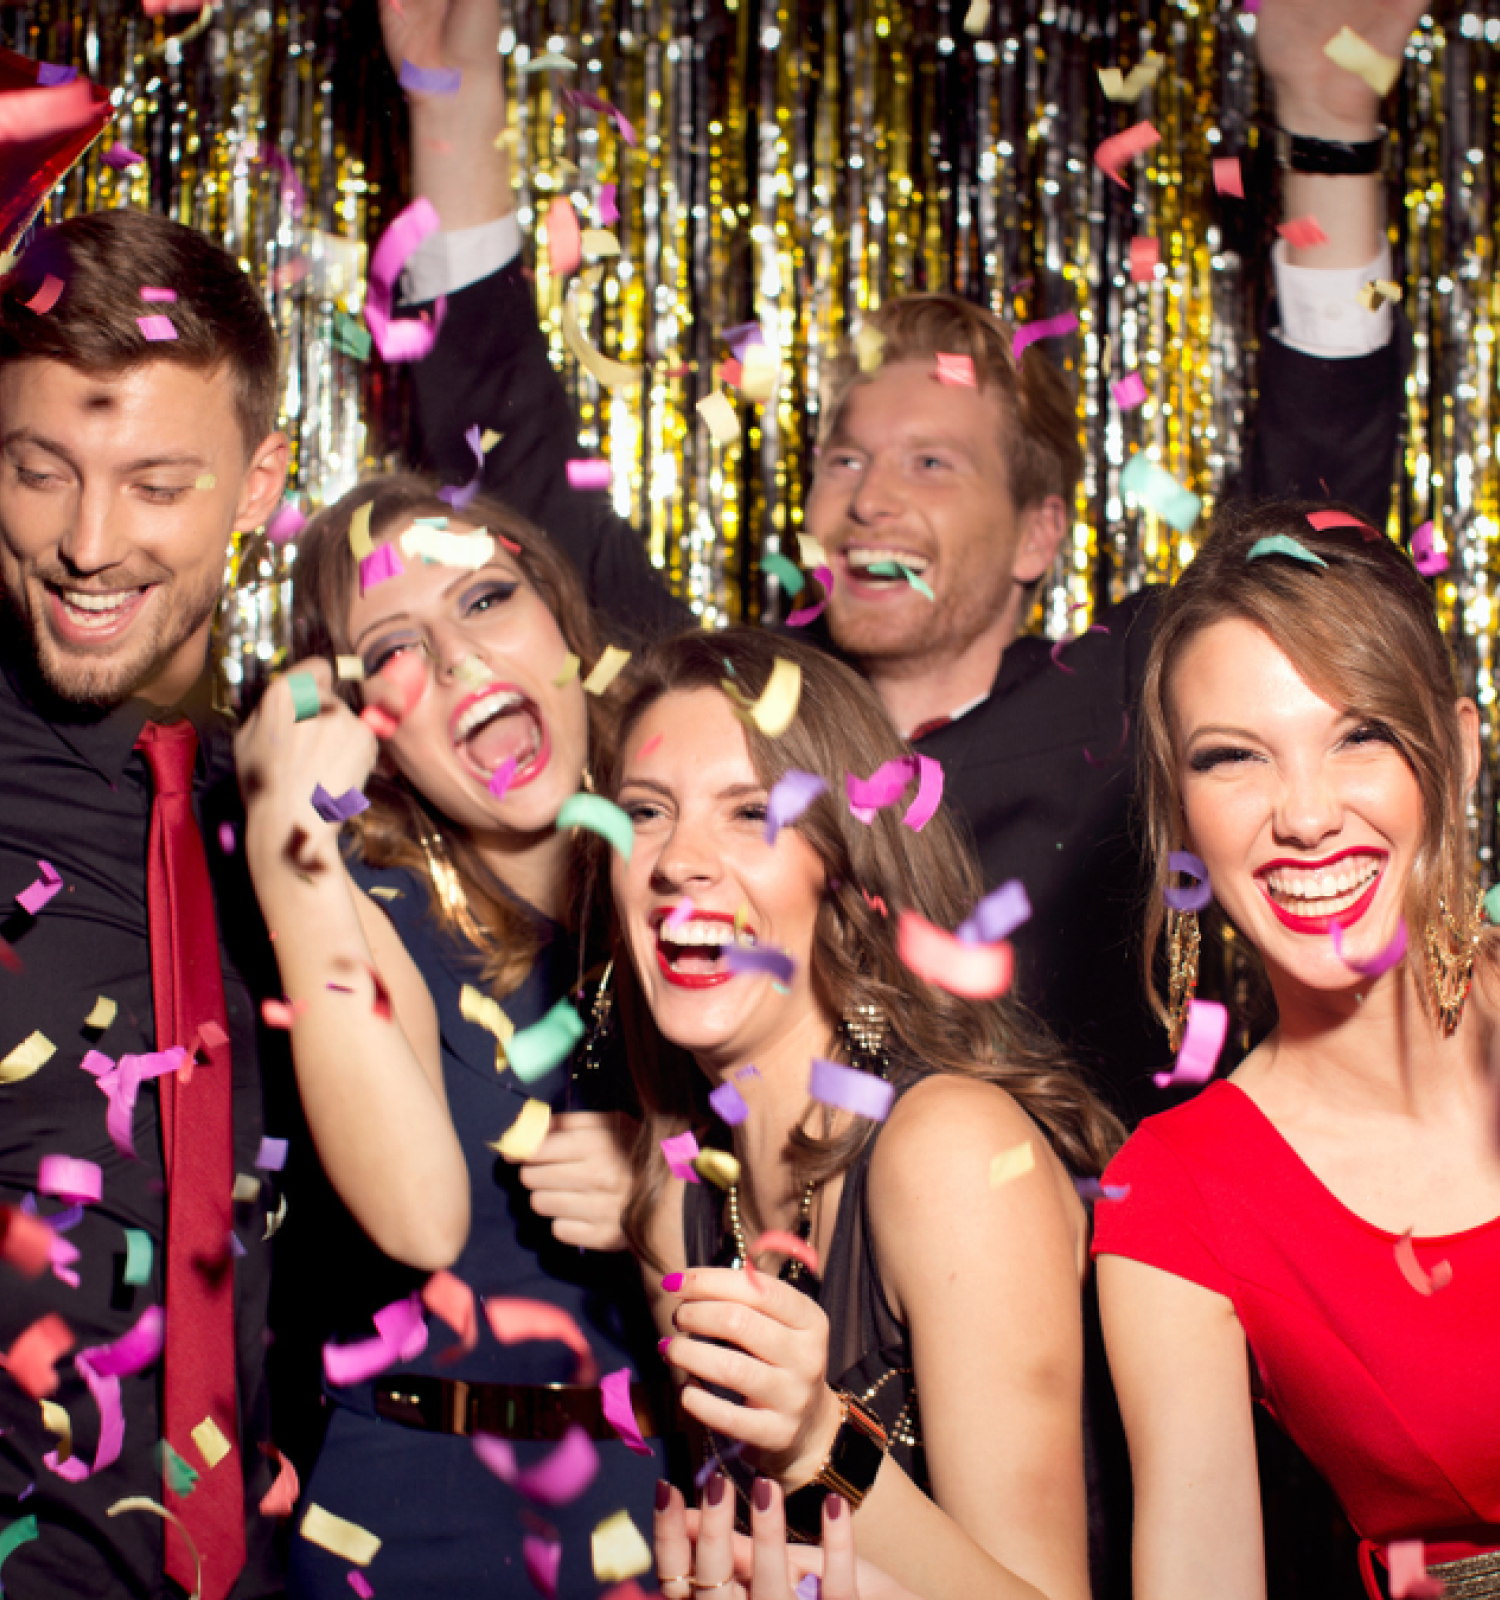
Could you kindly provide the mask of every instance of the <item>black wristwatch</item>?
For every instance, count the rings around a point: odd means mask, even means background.
[[[785,1496],[786,1530],[794,1543],[820,1543],[822,1536],[822,1507],[828,1491],[836,1492],[848,1502],[851,1513],[858,1509],[873,1485],[888,1450],[888,1438],[881,1421],[854,1396],[842,1390],[838,1394],[844,1409],[841,1425],[824,1463],[811,1482]]]
[[[1275,146],[1278,163],[1283,169],[1307,175],[1343,176],[1372,175],[1381,171],[1387,131],[1382,127],[1374,140],[1362,142],[1324,140],[1295,134],[1279,126],[1275,131]]]

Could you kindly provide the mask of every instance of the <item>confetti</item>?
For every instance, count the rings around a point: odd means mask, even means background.
[[[1420,575],[1431,577],[1446,571],[1449,566],[1449,557],[1434,546],[1434,524],[1429,520],[1416,529],[1412,536],[1411,551],[1413,562]]]
[[[1117,67],[1098,68],[1098,76],[1102,91],[1108,100],[1118,103],[1135,103],[1148,88],[1154,86],[1165,63],[1165,57],[1156,52],[1150,52],[1127,74]]]
[[[51,274],[47,274],[40,287],[29,301],[24,302],[25,308],[39,315],[45,314],[54,308],[60,298],[64,288],[63,280]]]
[[[732,404],[721,391],[715,391],[699,401],[696,408],[708,428],[711,437],[718,445],[725,446],[738,442],[740,436],[740,426],[738,417]]]
[[[1295,248],[1303,250],[1311,249],[1324,245],[1328,242],[1327,236],[1314,217],[1310,216],[1291,219],[1277,226],[1276,232]]]
[[[507,1054],[511,1068],[523,1083],[531,1084],[565,1060],[584,1033],[584,1024],[566,1000],[559,1000],[541,1020],[515,1033],[507,1046]]]
[[[294,672],[287,675],[285,680],[292,702],[294,723],[317,718],[321,709],[321,696],[316,679],[308,672]]]
[[[1213,184],[1216,192],[1233,197],[1243,199],[1244,193],[1242,168],[1238,157],[1214,158],[1211,164]]]
[[[7,91],[0,98],[0,145],[39,140],[83,128],[96,117],[96,110],[88,84],[76,79],[67,85]]]
[[[360,789],[353,787],[337,796],[330,794],[322,784],[316,784],[311,797],[312,807],[322,820],[331,824],[347,821],[368,809],[370,803]]]
[[[1106,138],[1097,148],[1094,158],[1095,165],[1113,181],[1123,187],[1130,187],[1120,175],[1120,168],[1161,141],[1160,135],[1149,121],[1142,121],[1116,135]]]
[[[588,92],[569,89],[564,91],[564,96],[568,103],[611,117],[625,142],[633,147],[638,143],[633,126],[620,110],[596,95]]]
[[[640,383],[644,375],[644,367],[614,361],[592,346],[582,333],[579,318],[587,322],[592,312],[592,295],[570,285],[569,295],[564,299],[561,316],[564,340],[573,356],[605,387],[610,389],[632,387]],[[573,308],[575,296],[578,302],[578,309]]]
[[[292,1514],[300,1494],[300,1484],[296,1470],[291,1460],[283,1455],[274,1444],[268,1442],[260,1444],[260,1450],[278,1464],[277,1478],[258,1504],[261,1515],[279,1517],[286,1517]]]
[[[555,1600],[562,1553],[561,1541],[557,1538],[528,1533],[523,1536],[522,1545],[523,1564],[534,1587],[548,1600]]]
[[[367,1529],[328,1512],[315,1503],[309,1503],[299,1531],[304,1538],[358,1566],[367,1566],[379,1551],[382,1541]]]
[[[1331,509],[1307,514],[1306,520],[1313,529],[1323,531],[1344,527],[1352,528],[1360,531],[1369,543],[1382,537],[1376,529],[1353,514],[1348,512]]]
[[[709,1093],[708,1101],[715,1113],[726,1125],[737,1126],[747,1120],[749,1109],[740,1092],[733,1083],[726,1080]]]
[[[50,1060],[55,1053],[56,1048],[46,1036],[39,1031],[35,1031],[11,1050],[0,1062],[0,1086],[23,1080],[31,1076]]]
[[[367,328],[361,325],[345,312],[336,312],[332,327],[332,341],[335,349],[362,363],[370,358],[374,343],[373,337]]]
[[[34,1400],[49,1396],[57,1390],[60,1381],[54,1369],[55,1363],[74,1346],[74,1337],[66,1322],[57,1313],[49,1312],[32,1323],[17,1336],[8,1354],[0,1356],[0,1363]]]
[[[1391,280],[1372,280],[1361,287],[1356,297],[1360,305],[1369,313],[1375,313],[1383,304],[1399,302],[1402,297],[1402,292],[1399,284]]]
[[[61,889],[63,880],[51,863],[39,860],[37,863],[41,876],[31,884],[16,895],[16,903],[32,916],[38,915],[41,910]]]
[[[605,693],[631,659],[631,653],[612,645],[608,645],[583,683],[584,692],[598,696]]]
[[[1407,1229],[1394,1245],[1395,1260],[1401,1272],[1411,1286],[1424,1296],[1429,1296],[1449,1286],[1453,1279],[1453,1269],[1447,1260],[1437,1261],[1430,1273],[1423,1268],[1415,1253],[1412,1229]]]
[[[176,328],[168,316],[160,314],[153,314],[136,318],[137,324],[143,337],[149,342],[160,342],[175,341],[178,337]]]
[[[374,1337],[342,1344],[327,1342],[322,1347],[323,1374],[330,1385],[341,1387],[364,1382],[398,1362],[412,1361],[425,1350],[428,1340],[428,1330],[423,1317],[420,1297],[416,1292],[381,1308],[372,1318],[377,1331]]]
[[[53,1452],[49,1452],[60,1464],[67,1461],[72,1455],[72,1427],[70,1415],[63,1407],[51,1401],[43,1399],[39,1403],[44,1429],[57,1437],[59,1442]]]
[[[819,1257],[814,1247],[804,1239],[786,1230],[768,1230],[761,1233],[750,1245],[745,1266],[753,1274],[753,1258],[765,1253],[774,1253],[797,1260],[815,1275],[819,1269]]]
[[[1075,330],[1079,326],[1076,314],[1069,312],[1051,318],[1023,324],[1014,331],[1012,338],[1012,357],[1017,363],[1026,348],[1039,340],[1063,336]]]
[[[178,299],[177,291],[169,288],[145,286],[140,289],[140,297],[143,301],[151,303],[176,303]]]
[[[428,1311],[441,1320],[457,1335],[459,1342],[457,1346],[439,1355],[438,1361],[454,1360],[475,1349],[478,1341],[477,1306],[472,1288],[450,1271],[443,1269],[431,1275],[421,1292],[421,1301]]]
[[[458,486],[446,486],[438,490],[438,497],[458,510],[463,510],[477,497],[483,486],[483,472],[485,451],[482,444],[482,434],[478,424],[473,424],[464,431],[464,441],[474,458],[475,471],[467,482]],[[447,527],[447,518],[436,524],[433,519],[417,518],[413,521],[419,525]],[[487,561],[493,553],[494,544],[491,539],[485,556]],[[464,561],[449,561],[453,565],[466,565]],[[482,565],[482,562],[473,562],[474,566]]]
[[[1229,1019],[1227,1009],[1218,1002],[1194,999],[1189,1002],[1189,1013],[1181,1047],[1172,1071],[1153,1074],[1153,1080],[1158,1088],[1188,1084],[1201,1084],[1211,1078],[1226,1039]]]
[[[784,657],[776,657],[767,685],[755,702],[749,702],[736,685],[727,680],[721,681],[721,687],[734,703],[740,720],[752,722],[768,738],[777,738],[786,731],[795,717],[801,694],[801,670],[796,663]]]
[[[135,166],[144,164],[144,158],[136,152],[116,140],[105,150],[101,158],[105,165],[116,171],[123,171]]]
[[[1323,53],[1340,67],[1360,78],[1381,98],[1387,95],[1401,73],[1401,62],[1377,50],[1346,24],[1323,46]]]
[[[415,524],[401,535],[400,548],[408,557],[436,564],[476,571],[493,558],[496,547],[494,537],[486,531],[460,532],[427,524]]]
[[[491,1147],[505,1160],[515,1163],[528,1162],[540,1147],[550,1129],[551,1109],[546,1102],[529,1097],[514,1121]]]
[[[497,1297],[484,1300],[485,1317],[495,1338],[502,1344],[542,1341],[561,1342],[578,1357],[577,1382],[589,1385],[597,1380],[597,1365],[591,1347],[573,1318],[561,1308],[546,1302],[521,1298]]]
[[[126,1251],[122,1275],[123,1284],[133,1287],[142,1287],[149,1281],[154,1255],[154,1245],[150,1235],[143,1230],[126,1227],[123,1231],[125,1237]]]
[[[1153,279],[1161,259],[1160,241],[1154,238],[1139,237],[1131,240],[1129,250],[1129,271],[1132,282],[1138,282]]]
[[[649,1457],[653,1452],[644,1441],[635,1415],[631,1397],[631,1372],[626,1368],[603,1376],[600,1381],[601,1403],[604,1416],[630,1451],[637,1455]]]
[[[1398,917],[1397,926],[1390,940],[1381,950],[1365,960],[1358,960],[1343,954],[1343,927],[1335,920],[1330,929],[1330,937],[1337,957],[1351,970],[1367,977],[1378,977],[1399,963],[1406,953],[1408,934],[1404,917]]]
[[[622,1509],[601,1521],[592,1531],[591,1546],[594,1575],[601,1582],[620,1582],[652,1570],[652,1552],[626,1511]]]
[[[403,58],[398,75],[399,84],[405,91],[442,96],[450,96],[458,93],[461,86],[462,75],[459,69],[425,68]]]
[[[769,551],[761,556],[761,569],[764,574],[775,578],[790,599],[800,594],[806,583],[804,575],[786,556],[778,551]]]
[[[697,1141],[690,1129],[681,1133],[664,1138],[660,1142],[660,1147],[671,1175],[683,1182],[697,1184],[699,1180],[692,1164],[700,1153]]]
[[[1200,858],[1188,851],[1172,851],[1168,858],[1168,871],[1189,875],[1199,881],[1188,887],[1164,886],[1163,899],[1171,909],[1180,913],[1196,912],[1204,909],[1211,903],[1213,895],[1206,867]]]
[[[233,1447],[216,1422],[210,1417],[206,1417],[190,1431],[190,1436],[210,1470],[217,1466],[231,1451]]]
[[[582,235],[577,213],[569,200],[561,195],[552,200],[546,216],[547,246],[550,271],[556,276],[567,276],[577,271],[582,261]]]
[[[1098,1178],[1090,1177],[1074,1179],[1074,1187],[1084,1200],[1098,1200],[1103,1199],[1117,1202],[1127,1198],[1130,1192],[1130,1185],[1111,1186],[1103,1184]]]
[[[694,1162],[694,1169],[700,1178],[725,1190],[739,1183],[741,1176],[741,1165],[734,1156],[726,1152],[714,1149],[709,1149],[701,1152]]]
[[[795,964],[790,956],[775,947],[758,945],[753,947],[734,944],[725,949],[724,962],[729,971],[738,976],[768,975],[773,982],[789,987],[795,972]]]
[[[1111,391],[1117,406],[1122,410],[1131,410],[1145,403],[1148,397],[1144,381],[1139,372],[1131,372],[1111,384]]]
[[[824,588],[824,597],[812,606],[792,611],[785,620],[787,627],[804,627],[815,621],[825,610],[832,592],[834,580],[832,570],[826,565],[817,565],[813,577]]]
[[[1196,522],[1202,506],[1201,498],[1187,489],[1166,469],[1152,460],[1143,452],[1137,452],[1130,459],[1121,475],[1120,485],[1123,490],[1146,505],[1179,533],[1187,534]]]
[[[861,373],[870,373],[878,370],[882,363],[886,337],[882,332],[873,326],[866,325],[861,327],[855,337],[856,359]]]
[[[195,1570],[195,1581],[187,1600],[200,1600],[202,1585],[202,1569],[201,1560],[195,1542],[178,1516],[154,1500],[144,1496],[129,1496],[122,1498],[107,1508],[106,1515],[112,1518],[118,1515],[134,1512],[148,1513],[171,1523],[178,1529],[192,1556]],[[310,1506],[310,1513],[317,1508]],[[349,1528],[353,1524],[343,1524]]]
[[[809,1572],[800,1579],[794,1592],[794,1600],[821,1600],[822,1594],[821,1581],[817,1574]]]
[[[919,833],[936,812],[943,796],[945,777],[941,764],[934,758],[919,754],[916,758],[918,770],[918,790],[902,819],[903,825]]]
[[[0,1258],[27,1276],[35,1278],[41,1275],[49,1265],[54,1233],[45,1223],[13,1206],[0,1206]]]
[[[163,1439],[160,1443],[161,1466],[166,1485],[171,1494],[181,1497],[190,1494],[198,1483],[200,1474],[179,1455],[169,1442]]]
[[[461,987],[460,1008],[463,1018],[484,1028],[492,1034],[502,1045],[508,1043],[515,1033],[514,1025],[497,1000],[466,984]]]
[[[97,1163],[64,1155],[52,1154],[43,1157],[39,1163],[36,1184],[38,1193],[59,1198],[71,1203],[96,1205],[102,1197],[102,1170]]]
[[[990,999],[1006,992],[1013,976],[1013,951],[1005,942],[975,944],[963,941],[926,921],[918,913],[903,909],[898,920],[898,954],[905,965],[923,979],[949,992],[973,999]]]
[[[894,1088],[889,1082],[869,1073],[815,1056],[811,1062],[808,1092],[814,1100],[874,1121],[884,1121],[889,1112],[894,1096]]]
[[[373,1586],[359,1569],[351,1569],[346,1576],[349,1585],[362,1600],[373,1600],[376,1592]]]
[[[547,51],[533,56],[516,70],[522,73],[531,73],[547,70],[577,71],[576,63],[565,56],[555,52]]]
[[[232,1190],[232,1200],[238,1204],[252,1203],[259,1199],[261,1188],[261,1180],[250,1174],[241,1173],[236,1175]]]
[[[989,1184],[992,1189],[999,1187],[1034,1170],[1036,1165],[1034,1146],[1028,1140],[1016,1146],[1001,1152],[992,1158],[989,1169]]]
[[[396,281],[409,258],[423,240],[442,228],[437,212],[427,197],[419,197],[394,218],[371,254],[363,315],[382,358],[388,362],[418,361],[430,353],[447,314],[447,298],[440,296],[433,305],[431,318],[395,320],[392,316]]]
[[[594,260],[619,257],[622,251],[617,236],[606,228],[585,228],[582,232],[582,252],[587,259]]]
[[[586,458],[569,460],[566,465],[567,480],[571,488],[578,491],[609,490],[612,484],[612,464],[605,460]]]
[[[29,1514],[8,1524],[0,1533],[0,1569],[10,1554],[22,1545],[39,1538],[38,1520],[35,1514]]]
[[[934,356],[935,368],[933,375],[943,386],[977,388],[977,380],[972,357],[960,354],[938,353]]]
[[[962,26],[965,33],[973,38],[983,35],[988,27],[991,9],[989,0],[969,0]]]
[[[568,798],[559,810],[555,825],[559,831],[570,828],[583,828],[604,838],[624,861],[630,861],[634,843],[633,825],[630,818],[619,806],[599,795],[578,792]]]
[[[1261,538],[1250,547],[1246,557],[1247,562],[1275,555],[1285,556],[1302,563],[1326,569],[1328,563],[1290,535],[1276,534]]]
[[[823,778],[815,774],[793,769],[783,774],[772,787],[768,795],[765,828],[765,840],[768,845],[774,845],[779,831],[795,822],[821,794],[827,792],[827,784]]]
[[[79,1065],[95,1077],[108,1103],[106,1126],[117,1149],[129,1159],[135,1159],[132,1126],[133,1113],[142,1081],[185,1070],[191,1061],[190,1053],[180,1046],[166,1051],[136,1055],[124,1054],[117,1065],[107,1056],[96,1050],[88,1050]]]
[[[1005,938],[1030,918],[1032,909],[1023,884],[1019,879],[1011,879],[979,900],[970,916],[956,929],[956,937],[965,944],[994,944]]]
[[[617,199],[617,185],[612,182],[601,185],[598,202],[599,221],[607,227],[618,222],[619,214]]]

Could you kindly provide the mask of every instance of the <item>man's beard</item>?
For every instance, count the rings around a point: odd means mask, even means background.
[[[110,648],[97,654],[62,647],[50,630],[41,609],[49,603],[46,588],[38,579],[21,579],[24,594],[6,590],[3,597],[7,609],[31,642],[31,666],[49,692],[61,701],[76,706],[108,711],[139,693],[163,673],[185,642],[215,615],[221,590],[217,581],[195,594],[171,585],[167,606],[157,602],[154,614],[139,620]],[[40,608],[29,603],[40,594]]]

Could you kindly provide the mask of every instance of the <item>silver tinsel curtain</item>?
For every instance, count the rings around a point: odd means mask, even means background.
[[[507,7],[501,48],[523,225],[535,230],[558,194],[592,216],[603,184],[618,186],[620,260],[591,270],[590,340],[618,359],[649,363],[646,383],[611,394],[571,360],[561,334],[562,291],[537,251],[538,295],[590,443],[613,460],[617,505],[638,524],[669,580],[709,621],[779,610],[782,596],[758,571],[762,552],[794,547],[827,348],[887,295],[922,286],[954,289],[1022,321],[1074,311],[1078,335],[1052,347],[1076,382],[1087,461],[1072,539],[1045,594],[1041,625],[1061,634],[1095,603],[1178,570],[1193,542],[1121,498],[1119,471],[1140,447],[1210,501],[1233,476],[1252,392],[1275,194],[1249,12],[1224,0],[996,1],[980,34],[964,31],[966,0],[558,0]],[[116,204],[154,207],[219,237],[264,284],[285,341],[296,493],[318,503],[403,451],[403,374],[348,354],[368,246],[406,199],[401,98],[381,50],[373,6],[231,0],[193,15],[150,20],[125,1],[0,7],[0,42],[42,60],[72,64],[116,93],[116,136],[147,161],[115,173],[92,150],[51,201],[49,216]],[[1436,588],[1458,657],[1495,747],[1494,581],[1500,525],[1494,464],[1497,213],[1494,180],[1500,0],[1473,0],[1423,20],[1392,102],[1390,229],[1414,340],[1404,475],[1391,531],[1399,539],[1430,518],[1453,563]],[[286,553],[245,542],[221,644],[230,690],[263,671],[285,642]],[[715,445],[693,408],[714,386],[726,328],[758,319],[782,348],[785,380],[772,404],[742,407],[742,442]],[[1128,170],[1129,190],[1108,183],[1091,161],[1099,141],[1142,117],[1154,122],[1162,142]],[[1105,100],[1096,69],[1132,66],[1152,49],[1166,57],[1159,79],[1134,107]],[[1210,162],[1229,153],[1243,158],[1246,200],[1216,196]],[[1149,282],[1130,281],[1129,241],[1158,238],[1162,265]],[[628,145],[610,118],[566,99],[568,88],[604,97],[631,121],[639,143]],[[1122,412],[1109,383],[1130,370],[1142,374],[1148,403]],[[1496,819],[1492,775],[1477,803],[1481,847],[1489,858]],[[536,64],[547,53],[567,55],[575,71]]]

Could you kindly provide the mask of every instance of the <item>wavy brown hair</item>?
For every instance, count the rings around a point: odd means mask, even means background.
[[[1474,859],[1468,836],[1463,746],[1455,706],[1460,692],[1429,589],[1406,554],[1387,538],[1353,525],[1317,530],[1307,515],[1345,510],[1352,524],[1363,523],[1358,513],[1328,502],[1228,503],[1216,513],[1205,541],[1163,602],[1144,676],[1140,720],[1141,800],[1152,872],[1144,956],[1147,987],[1156,1014],[1165,1020],[1165,1007],[1155,987],[1155,954],[1167,918],[1163,898],[1169,852],[1184,847],[1182,803],[1170,719],[1171,683],[1181,653],[1200,632],[1226,619],[1245,620],[1265,632],[1314,692],[1354,717],[1384,727],[1414,775],[1423,799],[1425,835],[1407,891],[1405,915],[1411,929],[1444,928],[1440,903],[1462,924],[1468,920],[1476,894]],[[1281,553],[1247,559],[1257,540],[1288,535],[1325,564],[1320,567]],[[1419,984],[1429,1008],[1433,997]]]
[[[352,650],[348,621],[358,579],[358,564],[350,545],[350,523],[360,507],[370,506],[370,536],[376,544],[417,517],[447,516],[507,539],[526,582],[541,596],[586,676],[602,652],[604,641],[575,569],[538,528],[497,500],[481,495],[460,512],[439,498],[435,484],[417,475],[390,475],[367,480],[313,517],[299,535],[293,578],[293,638],[296,657],[348,655]],[[365,790],[370,806],[351,825],[360,855],[372,866],[409,868],[428,884],[436,917],[457,939],[475,946],[483,956],[485,981],[501,996],[513,990],[528,973],[540,945],[536,917],[508,893],[474,850],[465,829],[443,816],[382,754]],[[609,741],[611,690],[605,697],[588,696],[590,751],[596,752]],[[423,836],[436,842],[457,878],[456,893],[446,895],[434,880]],[[356,710],[362,706],[357,685],[336,681],[337,692]],[[582,900],[575,884],[564,903],[576,907]]]
[[[853,1005],[874,1004],[888,1021],[887,1047],[901,1076],[945,1073],[980,1078],[1004,1088],[1041,1127],[1065,1163],[1078,1174],[1099,1173],[1124,1135],[1117,1121],[1092,1094],[1044,1026],[1012,998],[975,1002],[936,988],[907,968],[897,954],[896,917],[907,908],[950,930],[967,915],[983,891],[975,856],[944,807],[918,833],[900,823],[901,807],[884,808],[868,828],[852,817],[845,802],[844,774],[865,775],[884,762],[911,754],[869,684],[842,663],[800,641],[743,627],[712,634],[688,634],[659,643],[632,665],[631,689],[621,711],[615,755],[643,714],[665,695],[719,687],[729,677],[747,697],[760,695],[778,658],[791,659],[802,671],[798,715],[777,740],[746,725],[751,764],[767,789],[791,769],[818,774],[828,787],[792,825],[820,856],[828,883],[817,919],[811,956],[813,985],[829,1014],[838,1017]],[[616,949],[620,1008],[644,1120],[634,1154],[634,1184],[623,1222],[633,1248],[648,1259],[646,1224],[668,1175],[659,1140],[690,1127],[703,1135],[712,1126],[703,1075],[689,1054],[663,1039],[649,1016],[624,949]],[[813,1102],[790,1138],[788,1152],[798,1183],[826,1180],[844,1170],[874,1135],[874,1125],[861,1119],[829,1137],[812,1131]],[[621,773],[613,758],[599,766],[601,793],[617,794]]]

